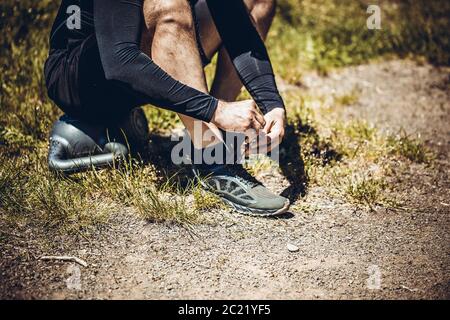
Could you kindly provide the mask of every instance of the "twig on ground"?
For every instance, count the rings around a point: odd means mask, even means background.
[[[402,285],[401,284],[401,288],[402,288],[411,292],[415,292],[419,290],[417,289],[412,289],[406,286]]]
[[[85,261],[77,257],[71,256],[43,256],[39,259],[41,260],[48,261],[53,260],[66,261],[78,263],[80,265],[84,267],[86,267],[89,265]]]

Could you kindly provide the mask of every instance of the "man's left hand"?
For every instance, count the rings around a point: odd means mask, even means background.
[[[276,108],[271,111],[267,113],[264,117],[266,123],[258,140],[258,142],[254,141],[247,148],[247,153],[267,153],[280,144],[284,136],[285,131],[286,115],[284,108]]]

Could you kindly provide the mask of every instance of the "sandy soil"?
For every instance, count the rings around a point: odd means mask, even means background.
[[[448,69],[439,69],[406,61],[397,60],[342,69],[325,77],[310,74],[305,76],[303,90],[316,94],[345,94],[357,88],[361,96],[357,103],[343,109],[342,116],[364,118],[389,131],[402,127],[410,133],[420,133],[426,142],[438,154],[434,166],[412,165],[397,183],[397,192],[407,197],[406,210],[372,212],[359,209],[329,197],[323,189],[310,187],[302,201],[314,202],[316,209],[307,213],[294,211],[280,219],[258,219],[227,212],[211,212],[212,222],[199,225],[190,230],[180,227],[148,223],[127,212],[118,212],[107,228],[99,231],[96,240],[56,238],[46,247],[37,233],[17,230],[9,240],[2,243],[0,266],[0,298],[17,298],[73,299],[82,298],[147,298],[151,299],[172,298],[303,299],[409,299],[413,298],[436,299],[450,298],[450,157],[450,73]],[[69,263],[47,262],[36,260],[43,254],[68,254],[80,257],[90,263],[87,268],[75,266]],[[287,182],[278,177],[267,176],[262,180],[275,190],[281,191]],[[287,248],[287,242],[296,245],[300,250],[291,253]],[[80,282],[71,281],[79,276]]]

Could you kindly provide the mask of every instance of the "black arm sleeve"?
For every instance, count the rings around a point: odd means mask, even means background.
[[[149,103],[208,122],[210,121],[219,101],[213,97],[181,83],[174,79],[158,66],[145,54],[140,49],[140,39],[143,20],[142,9],[143,0],[94,0],[94,17],[96,36],[99,48],[100,56],[107,80],[117,81],[121,85],[125,86],[145,103]]]
[[[216,26],[223,43],[243,83],[263,113],[267,113],[275,108],[284,108],[284,103],[277,88],[271,63],[264,43],[253,24],[249,15],[246,7],[242,0],[206,0]]]

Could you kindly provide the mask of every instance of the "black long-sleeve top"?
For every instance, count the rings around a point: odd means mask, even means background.
[[[213,115],[218,103],[217,99],[184,84],[170,76],[140,49],[141,32],[143,23],[143,0],[63,0],[51,32],[50,43],[50,57],[62,49],[67,49],[73,43],[87,38],[95,34],[105,78],[120,85],[137,100],[151,104],[209,122]],[[252,23],[242,0],[206,0],[209,8],[223,42],[243,83],[264,114],[276,107],[284,107],[283,101],[277,90],[269,57],[263,42]],[[71,29],[67,28],[68,8],[74,4],[81,9],[81,28]],[[47,71],[51,73],[51,67]]]

